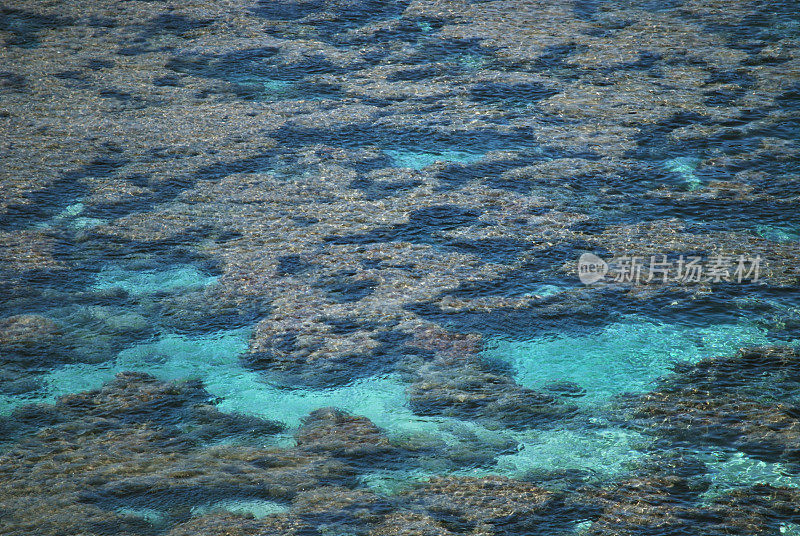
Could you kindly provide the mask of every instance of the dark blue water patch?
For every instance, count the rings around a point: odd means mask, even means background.
[[[600,235],[608,226],[613,224],[612,218],[599,218],[597,219],[592,219],[578,222],[570,226],[569,230],[577,234],[586,235]]]
[[[495,47],[482,46],[482,39],[454,39],[450,38],[446,39],[436,37],[419,42],[407,60],[418,64],[435,63],[452,63],[473,58],[477,58],[487,63],[485,68],[491,68],[497,60],[494,56]]]
[[[0,373],[0,395],[16,397],[23,397],[42,389],[44,383],[41,378],[36,376],[26,367],[15,367],[11,365],[4,364],[3,369]],[[5,441],[10,441],[14,439],[14,430],[9,426],[5,426],[0,420],[0,452],[2,452],[2,446]]]
[[[452,163],[436,174],[436,178],[440,183],[439,190],[447,191],[463,187],[470,181],[479,180],[488,187],[503,189],[524,195],[528,195],[535,186],[552,186],[552,180],[546,179],[537,180],[528,178],[521,179],[504,176],[507,171],[558,158],[584,158],[590,160],[598,160],[601,156],[594,154],[571,152],[545,147],[538,147],[531,150],[520,150],[512,158],[493,160],[484,160],[468,163]]]
[[[800,295],[794,287],[778,288],[767,285],[762,285],[756,288],[749,287],[753,294],[739,292],[731,300],[738,298],[737,307],[744,312],[756,322],[765,326],[769,331],[770,338],[787,343],[797,344],[800,339],[800,320],[796,313],[800,307]],[[739,290],[735,286],[733,290]]]
[[[0,285],[0,318],[22,313],[47,315],[50,310],[71,305],[133,307],[135,302],[129,301],[127,293],[123,291],[98,293],[87,289],[88,283],[93,280],[97,272],[84,270],[79,264],[75,270],[59,271],[38,270],[25,274],[26,287],[22,289],[13,286],[14,274],[1,274],[5,283]]]
[[[711,22],[706,20],[702,27],[706,32],[719,34],[725,39],[728,46],[737,49],[742,50],[754,56],[758,54],[769,45],[777,43],[793,33],[797,36],[797,30],[792,31],[784,29],[787,25],[797,20],[797,2],[793,0],[786,1],[766,2],[757,2],[746,16],[736,21],[727,18],[724,22],[717,20]]]
[[[299,333],[285,333],[274,336],[269,342],[270,350],[243,354],[240,359],[243,366],[255,371],[270,372],[281,378],[280,382],[284,387],[292,389],[303,387],[326,389],[347,385],[357,380],[392,371],[396,363],[405,356],[418,354],[420,350],[406,344],[409,339],[409,335],[400,331],[391,329],[382,329],[373,334],[373,338],[379,343],[377,347],[361,354],[337,355],[307,363],[304,359],[295,357],[298,352],[317,351],[322,344],[304,344],[302,349],[297,345]]]
[[[85,88],[90,86],[89,79],[86,72],[77,70],[70,70],[66,71],[62,71],[52,75],[60,80],[73,82],[75,87],[80,87]]]
[[[399,19],[410,3],[410,0],[350,0],[346,2],[326,1],[322,9],[333,17],[322,20],[314,21],[313,26],[319,36],[324,40],[334,43],[339,43],[340,35],[348,31],[376,21]]]
[[[39,43],[39,38],[42,33],[50,30],[70,25],[76,23],[73,18],[50,15],[42,15],[23,10],[0,6],[0,30],[11,34],[11,37],[6,39],[5,46],[13,46],[25,48],[35,48]]]
[[[599,7],[602,3],[601,0],[573,0],[573,14],[580,20],[589,20],[593,19],[597,12]]]
[[[407,309],[427,320],[432,321],[458,332],[479,332],[485,336],[527,340],[541,335],[571,333],[590,336],[632,314],[654,321],[696,328],[706,328],[721,324],[734,324],[744,319],[753,320],[772,315],[774,307],[767,300],[773,296],[786,294],[786,289],[765,288],[757,284],[735,283],[714,284],[713,293],[703,296],[693,296],[690,288],[673,287],[660,289],[643,301],[629,295],[626,289],[586,289],[581,292],[568,292],[543,297],[525,308],[499,308],[490,312],[441,310],[434,302],[411,304]],[[755,297],[764,300],[744,309],[730,306],[734,300]],[[469,291],[487,292],[475,283],[472,288],[459,291],[458,296],[475,297]],[[773,338],[777,341],[786,334],[776,329]],[[494,289],[487,294],[493,295]]]
[[[763,55],[765,56],[757,55],[755,56],[750,56],[743,60],[741,64],[749,67],[770,66],[775,66],[780,65],[789,61],[787,58],[778,56]]]
[[[539,175],[533,172],[527,173],[521,178],[503,174],[507,170],[513,170],[518,162],[521,167],[543,161],[551,161],[563,158],[578,158],[596,162],[600,157],[594,154],[564,152],[545,147],[541,153],[517,162],[498,162],[498,168],[483,174],[483,164],[479,163],[466,166],[463,170],[456,169],[448,170],[452,174],[449,180],[460,186],[460,181],[480,178],[482,183],[490,187],[503,189],[526,195],[534,193],[547,197],[550,208],[572,203],[576,194],[583,197],[585,206],[590,206],[593,212],[618,212],[620,207],[615,206],[621,197],[635,203],[639,197],[661,184],[682,184],[678,174],[647,165],[632,165],[626,168],[616,169],[608,173],[586,172],[568,172],[556,178],[549,174]],[[472,173],[469,166],[474,166],[479,173]],[[487,162],[486,166],[491,168],[496,162]]]
[[[28,84],[24,76],[8,71],[0,71],[0,91],[5,91],[22,92]]]
[[[307,273],[313,270],[315,265],[305,260],[299,255],[294,254],[283,256],[278,258],[278,265],[276,269],[276,275],[281,276],[302,274]]]
[[[475,223],[480,214],[478,210],[465,208],[453,205],[436,205],[416,210],[409,214],[409,226],[420,233],[428,232],[434,230],[440,230],[444,231]]]
[[[379,342],[379,347],[373,352],[375,356],[383,358],[384,362],[393,364],[402,357],[414,355],[417,356],[428,356],[433,355],[431,351],[418,348],[411,345],[412,337],[409,333],[395,329],[382,329],[377,331],[373,334],[373,338]]]
[[[755,191],[761,193],[774,196],[778,200],[791,203],[793,198],[800,198],[800,178],[785,173],[788,171],[784,166],[791,167],[793,163],[780,163],[773,159],[765,157],[768,161],[761,165],[757,162],[756,169],[767,172],[766,176],[755,175],[741,180],[742,183],[754,187]],[[733,173],[729,170],[723,168],[729,178]],[[796,221],[796,218],[790,216],[790,220]]]
[[[486,104],[502,104],[514,107],[524,107],[550,97],[559,93],[559,91],[537,82],[512,84],[498,83],[480,83],[475,85],[470,88],[471,101]]]
[[[85,205],[81,216],[84,217],[105,220],[111,220],[123,217],[135,213],[150,210],[163,201],[173,200],[177,193],[168,189],[162,190],[158,188],[155,192],[142,195],[126,196],[108,203],[102,201]],[[145,188],[150,187],[149,176],[135,173],[122,177],[116,178],[115,182],[122,191],[131,186]]]
[[[124,159],[120,159],[110,155],[100,155],[90,163],[76,170],[66,172],[59,178],[46,187],[26,195],[27,203],[19,205],[10,205],[4,214],[0,214],[0,226],[8,230],[15,230],[41,223],[56,215],[88,192],[88,187],[81,179],[96,177],[102,178],[112,176],[118,169],[129,162]]]
[[[457,131],[443,132],[433,128],[423,127],[404,129],[387,128],[369,123],[345,125],[335,129],[319,129],[289,125],[285,125],[268,134],[286,146],[297,147],[308,145],[323,144],[354,149],[376,145],[385,150],[401,150],[439,154],[453,149],[464,152],[480,154],[493,150],[516,150],[523,151],[534,147],[534,131],[530,128],[523,128],[507,131],[484,128],[471,131]]]
[[[190,337],[206,337],[220,332],[250,327],[271,313],[272,308],[266,299],[248,301],[235,306],[228,304],[222,307],[208,307],[209,300],[215,301],[220,299],[212,293],[207,293],[202,290],[192,291],[179,291],[175,293],[150,296],[145,300],[138,299],[134,302],[145,316],[151,319],[154,325],[162,332]]]
[[[452,205],[438,205],[415,211],[410,214],[408,223],[387,227],[380,227],[361,234],[325,237],[327,242],[335,244],[355,244],[360,245],[376,243],[400,241],[433,245],[441,248],[476,254],[490,260],[509,259],[514,258],[528,247],[523,241],[498,239],[494,240],[460,240],[440,236],[440,233],[471,225],[485,226],[479,222],[480,211]]]
[[[727,199],[705,198],[699,195],[677,199],[675,198],[649,197],[646,204],[632,204],[629,208],[638,212],[640,216],[640,221],[649,221],[667,218],[680,218],[689,223],[702,224],[705,231],[739,231],[752,229],[757,225],[780,225],[800,222],[795,203],[787,200],[755,199]]]
[[[154,490],[150,486],[134,479],[127,480],[121,479],[114,480],[105,485],[82,491],[77,494],[77,501],[113,512],[122,509],[141,509],[159,512],[163,517],[155,527],[150,522],[131,516],[124,517],[124,524],[117,520],[113,522],[96,522],[91,525],[93,534],[118,534],[121,530],[125,533],[154,535],[164,533],[164,528],[168,529],[174,526],[192,520],[191,509],[198,506],[211,506],[223,501],[250,501],[261,500],[281,503],[286,501],[274,497],[274,489],[268,486],[236,486],[224,483],[225,478],[207,483],[195,484],[189,479],[185,484],[171,485],[168,490]],[[168,451],[172,456],[184,455],[190,450],[198,447],[198,443],[182,434],[174,438],[175,448]],[[321,479],[322,485],[342,485],[355,486],[355,477],[332,477]],[[321,536],[315,529],[314,532],[299,531],[295,533],[303,536]],[[165,429],[162,437],[156,438],[164,440],[170,431]]]
[[[371,47],[361,51],[360,52],[360,59],[365,65],[374,66],[386,63],[390,63],[386,60],[390,55],[390,50],[378,47]]]
[[[304,80],[300,80],[289,85],[281,87],[276,91],[270,88],[261,80],[233,82],[231,92],[241,99],[247,100],[271,102],[281,100],[322,99],[339,99],[343,96],[340,85],[316,81],[312,82]]]
[[[444,250],[453,250],[459,253],[470,255],[477,256],[486,262],[507,264],[513,262],[521,255],[530,250],[531,246],[527,241],[509,238],[492,238],[470,239],[460,238],[456,239],[448,238],[444,238],[438,246]]]
[[[325,0],[258,0],[255,7],[250,10],[257,16],[272,20],[298,20],[323,10],[326,4]]]
[[[708,141],[716,143],[727,142],[739,142],[746,149],[752,150],[760,145],[762,137],[775,137],[794,141],[800,137],[800,120],[791,113],[800,110],[800,84],[795,84],[775,99],[775,105],[770,107],[752,108],[744,110],[735,118],[720,122],[721,127],[729,127],[712,136]],[[773,119],[776,109],[780,112],[789,112],[779,120]],[[751,123],[765,123],[754,128],[749,127]],[[730,148],[727,152],[731,154]]]
[[[732,70],[722,70],[712,69],[708,77],[705,82],[707,84],[741,84],[745,83],[749,86],[754,85],[755,79],[749,74],[743,70],[736,71]]]
[[[244,73],[250,76],[258,76],[266,78],[273,73],[274,67],[270,60],[274,58],[280,50],[276,47],[262,47],[236,51],[220,55],[188,55],[176,56],[167,61],[165,67],[178,73],[201,77],[230,79]]]
[[[366,321],[349,317],[344,317],[340,318],[325,318],[321,320],[332,327],[331,332],[335,334],[348,335],[361,331],[374,331],[380,327],[379,322],[370,321]]]
[[[181,87],[184,85],[178,76],[172,75],[164,75],[153,80],[153,85],[157,87]]]
[[[405,224],[392,227],[381,227],[373,229],[365,233],[346,235],[332,235],[325,238],[327,242],[338,245],[363,245],[387,242],[404,241],[410,241],[420,243],[427,243],[431,242],[430,232],[422,232],[417,228]]]
[[[574,69],[574,67],[566,64],[565,61],[573,54],[581,50],[580,46],[573,43],[559,45],[554,45],[546,47],[541,55],[535,59],[531,66],[532,70],[547,71],[558,69]]]
[[[521,274],[527,272],[538,275],[539,280],[551,284],[555,284],[569,288],[578,284],[572,277],[568,278],[559,270],[567,263],[572,262],[577,263],[581,254],[585,252],[591,252],[601,256],[607,255],[609,252],[602,247],[595,246],[583,239],[577,239],[569,242],[559,243],[533,251],[533,258],[528,260],[520,267],[518,272],[511,272]]]
[[[173,333],[189,335],[202,335],[251,325],[269,312],[269,305],[261,300],[254,300],[238,307],[208,308],[200,305],[209,299],[215,299],[202,290],[166,289],[141,296],[130,295],[125,289],[92,290],[91,284],[104,268],[115,267],[133,272],[141,271],[154,273],[193,266],[205,277],[222,275],[216,260],[197,254],[187,245],[196,241],[185,236],[178,237],[173,241],[149,242],[133,242],[89,234],[90,238],[77,241],[65,230],[64,235],[56,244],[54,256],[69,266],[69,270],[34,270],[25,276],[29,297],[17,295],[14,301],[0,304],[0,311],[15,315],[22,309],[27,312],[48,315],[48,310],[63,308],[69,305],[122,307],[145,316],[152,324]],[[119,347],[139,341],[147,332],[132,332],[115,337],[112,342]],[[128,259],[116,264],[98,262],[98,259]],[[208,231],[200,231],[200,236],[209,236]]]
[[[445,24],[444,20],[432,18],[402,18],[395,21],[396,23],[390,28],[384,28],[380,29],[369,36],[361,36],[357,35],[353,37],[342,35],[336,39],[337,43],[352,45],[376,44],[380,43],[401,41],[414,44],[422,43],[431,39],[435,32],[439,30]]]
[[[705,92],[702,94],[707,97],[704,101],[704,104],[708,106],[723,107],[728,107],[733,106],[736,101],[747,94],[748,90],[746,87],[739,86],[735,88],[718,89]]]
[[[151,188],[153,193],[133,198],[128,202],[105,206],[87,207],[86,214],[92,217],[103,218],[121,217],[129,214],[147,211],[158,205],[175,201],[183,192],[196,186],[199,181],[216,182],[234,174],[260,172],[272,168],[276,163],[276,159],[287,159],[284,148],[280,147],[261,154],[239,159],[217,162],[203,166],[190,173],[171,176],[154,184],[150,183],[150,178],[144,175],[130,175],[122,179],[132,185]],[[389,161],[387,157],[351,162],[357,172],[365,172],[386,167]],[[169,148],[163,147],[153,147],[143,161],[159,161],[165,159],[180,160],[175,155],[164,152]],[[304,220],[301,215],[294,220],[300,225],[306,226],[317,222],[308,219]],[[200,156],[200,149],[189,151],[188,156]],[[289,161],[294,157],[288,156]],[[309,144],[313,143],[309,138]]]
[[[99,234],[92,230],[75,232],[68,229],[61,230],[54,248],[54,255],[64,262],[69,264],[73,282],[64,281],[63,289],[76,292],[85,291],[88,283],[103,269],[109,266],[112,261],[123,260],[112,265],[120,268],[158,272],[178,266],[192,265],[206,276],[217,276],[222,274],[218,261],[203,255],[194,250],[193,246],[199,238],[207,236],[212,229],[197,227],[164,240],[140,241]],[[109,262],[98,262],[98,258]],[[67,273],[63,276],[69,278],[71,274]]]
[[[102,98],[114,100],[122,104],[130,105],[139,107],[143,107],[143,99],[128,92],[114,88],[104,88],[99,90],[98,94]]]
[[[764,137],[773,137],[791,140],[798,130],[799,121],[791,119],[760,128],[750,129],[750,124],[759,113],[751,111],[739,118],[721,123],[721,125],[729,128],[721,128],[707,138],[695,140],[673,145],[677,148],[681,145],[689,147],[696,153],[702,151],[709,152],[713,150],[728,155],[738,155],[744,153],[755,153],[761,148]]]
[[[324,533],[347,535],[362,533],[365,518],[372,515],[374,520],[389,515],[396,509],[396,503],[391,499],[382,497],[376,501],[366,504],[351,503],[346,505],[338,505],[327,511],[317,512],[307,512],[299,514],[297,518],[313,527],[324,527]],[[368,469],[379,464],[385,468],[401,469],[405,461],[398,458],[396,453],[383,453],[385,454],[372,455],[367,458],[350,460],[360,470]],[[323,532],[315,528],[309,528],[301,533],[297,532],[298,536],[323,536]]]
[[[194,180],[187,180],[187,185],[176,179],[174,188],[181,191],[189,186],[193,185],[195,180],[206,181],[217,181],[234,174],[259,172],[269,168],[274,155],[268,153],[226,162],[218,162],[198,169],[194,174]]]
[[[552,307],[554,299],[543,300],[539,305],[526,308],[498,308],[490,312],[466,310],[462,311],[442,310],[434,303],[419,303],[406,306],[407,310],[428,321],[434,322],[452,331],[466,333],[479,333],[486,337],[499,337],[507,339],[526,340],[543,335],[556,333],[563,334],[567,333],[587,335],[599,332],[606,326],[622,319],[623,315],[615,311],[605,310],[595,302],[590,305],[567,303],[560,307]]]
[[[335,275],[318,278],[313,285],[325,291],[329,299],[337,303],[351,303],[359,301],[372,294],[379,284],[377,280],[370,279],[356,278],[357,273],[346,271]]]
[[[82,19],[82,23],[91,28],[113,28],[117,26],[117,22],[114,18],[101,16],[97,15],[90,15]]]
[[[195,250],[194,246],[199,239],[205,238],[212,229],[207,227],[198,227],[173,235],[168,239],[160,240],[142,241],[108,237],[90,232],[88,237],[80,243],[83,249],[80,253],[82,259],[101,258],[116,258],[127,259],[139,269],[157,271],[168,269],[172,267],[190,265],[195,267],[206,276],[221,276],[222,272],[219,259],[215,259],[204,255]],[[119,266],[125,268],[124,264]]]
[[[694,125],[701,125],[708,124],[708,119],[701,115],[693,112],[678,112],[667,120],[648,125],[640,125],[637,137],[637,148],[628,152],[627,156],[635,159],[652,160],[665,160],[677,157],[684,157],[699,154],[711,145],[708,140],[692,140],[688,142],[674,143],[668,135],[675,130]]]
[[[300,61],[289,64],[278,63],[275,57],[279,51],[275,46],[242,50],[220,55],[187,55],[174,57],[167,62],[166,67],[178,73],[228,82],[231,86],[225,90],[206,90],[210,92],[226,91],[246,100],[310,99],[339,98],[340,91],[337,85],[304,80],[308,77],[324,74],[342,74],[348,70],[331,63],[322,55],[306,57]],[[290,83],[275,91],[267,87],[278,82]]]
[[[303,228],[311,226],[316,224],[320,222],[319,218],[309,216],[301,215],[292,215],[291,218],[292,220],[298,227]]]
[[[377,182],[371,179],[365,177],[361,177],[351,182],[350,187],[362,191],[365,195],[366,199],[372,201],[400,195],[423,184],[420,179],[415,179],[391,181],[381,181]]]
[[[787,90],[776,98],[776,104],[783,108],[796,111],[800,109],[800,81],[794,84]]]
[[[289,64],[283,64],[277,65],[264,59],[271,58],[271,53],[274,49],[268,47],[251,51],[247,50],[234,52],[221,56],[217,62],[212,64],[211,68],[223,78],[234,81],[243,74],[255,76],[263,76],[270,79],[286,81],[297,81],[312,75],[333,74],[344,74],[347,70],[332,63],[321,54],[310,56],[305,56],[302,60]]]
[[[638,197],[648,191],[656,185],[675,182],[678,180],[675,173],[647,166],[630,169],[616,170],[610,173],[594,173],[590,172],[580,173],[570,176],[566,182],[571,190],[580,195],[589,195],[602,191],[605,195],[612,196],[612,204],[620,195],[634,200]],[[602,196],[598,196],[598,204],[603,202]]]
[[[98,58],[92,58],[85,63],[85,68],[93,71],[97,71],[111,68],[115,66],[115,62],[114,61]]]
[[[642,71],[650,71],[651,76],[655,74],[654,70],[662,59],[662,56],[658,53],[646,50],[640,52],[637,60],[635,61],[618,64],[608,70],[610,71],[619,70]]]

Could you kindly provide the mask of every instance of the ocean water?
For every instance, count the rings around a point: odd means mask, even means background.
[[[561,382],[573,382],[586,393],[578,401],[590,407],[622,394],[646,392],[654,388],[656,380],[668,374],[676,363],[696,363],[702,359],[735,354],[740,347],[768,345],[769,341],[766,330],[744,323],[734,324],[717,324],[707,327],[684,326],[657,322],[642,316],[631,315],[589,334],[553,334],[524,341],[498,340],[489,342],[485,355],[488,360],[507,362],[513,368],[515,380],[522,385],[538,389]]]
[[[90,289],[97,291],[113,289],[120,289],[132,296],[140,296],[157,293],[172,293],[180,291],[196,290],[214,283],[216,278],[204,274],[194,266],[177,266],[164,270],[133,270],[112,266],[101,270]]]
[[[394,164],[398,167],[402,167],[420,170],[437,162],[471,163],[480,160],[482,155],[463,151],[453,150],[446,150],[439,153],[417,152],[406,150],[388,150],[387,153],[392,159]]]
[[[557,490],[592,490],[650,476],[650,459],[679,457],[704,484],[675,499],[682,507],[701,508],[734,492],[766,486],[800,489],[794,431],[799,384],[790,364],[778,373],[762,363],[770,395],[741,401],[741,414],[709,416],[719,441],[671,437],[664,424],[636,428],[620,419],[619,404],[659,388],[661,378],[704,360],[729,360],[743,348],[800,345],[800,114],[798,2],[585,0],[444,2],[292,0],[174,3],[108,1],[58,6],[22,0],[0,12],[0,349],[0,453],[24,444],[43,447],[48,412],[30,404],[56,404],[62,396],[99,388],[127,370],[148,373],[163,381],[199,380],[220,412],[278,422],[282,430],[246,438],[236,430],[194,448],[259,448],[295,456],[297,430],[319,408],[333,408],[370,420],[403,456],[346,459],[346,475],[328,492],[333,505],[350,491],[375,493],[406,513],[405,492],[438,477],[504,477]],[[115,489],[131,484],[83,469],[84,495],[65,495],[71,475],[49,490],[38,485],[36,472],[10,484],[0,475],[0,503],[57,505],[58,529],[17,509],[9,522],[0,511],[0,534],[115,533],[114,520],[79,524],[91,507],[124,520],[126,534],[166,534],[186,523],[235,515],[264,523],[287,518],[301,534],[365,534],[380,530],[381,511],[356,528],[349,522],[361,509],[300,515],[290,501],[301,489],[258,494],[198,487],[172,497]],[[575,271],[581,254],[603,257],[758,256],[765,261],[761,281],[672,280],[663,285],[608,281],[584,286]],[[565,506],[535,530],[494,526],[496,533],[595,534],[601,514],[563,521],[574,513]],[[764,414],[790,423],[734,439],[723,423],[762,419]],[[800,534],[800,519],[771,512],[762,521],[765,534]],[[478,526],[429,507],[439,533],[467,534]],[[522,388],[546,401],[547,416],[530,416],[531,402],[515,405]],[[27,475],[25,460],[7,459],[17,475]],[[442,400],[413,398],[421,388],[431,388]],[[235,459],[220,473],[241,471]],[[662,534],[651,524],[636,534]],[[634,530],[620,517],[620,534]],[[6,420],[28,414],[23,424]]]

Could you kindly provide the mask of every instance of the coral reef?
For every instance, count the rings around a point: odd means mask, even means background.
[[[530,390],[512,367],[484,359],[484,343],[495,338],[521,340],[562,331],[590,333],[630,313],[671,324],[753,323],[771,340],[798,339],[798,171],[800,45],[793,2],[726,1],[574,0],[196,0],[152,2],[13,0],[0,7],[0,228],[0,396],[16,401],[48,396],[48,375],[76,362],[108,367],[131,346],[169,336],[209,336],[228,329],[250,330],[247,353],[232,358],[268,385],[313,394],[391,372],[405,382],[404,417],[414,425],[478,427],[496,436],[451,445],[431,431],[399,440],[363,417],[323,406],[272,444],[279,423],[219,412],[198,382],[168,384],[131,372],[98,389],[16,409],[0,419],[0,534],[401,534],[414,535],[591,534],[779,534],[781,523],[798,523],[796,489],[762,483],[704,498],[703,482],[676,469],[639,471],[593,487],[571,474],[561,489],[499,476],[441,476],[390,497],[365,487],[373,470],[406,471],[403,480],[419,479],[414,470],[493,472],[499,454],[514,451],[527,434],[574,426],[603,427],[580,386],[561,381]],[[740,452],[795,473],[799,464],[797,351],[772,347],[679,367],[651,391],[618,400],[618,422],[655,438],[657,450]],[[604,258],[622,255],[759,255],[765,262],[760,284],[579,284],[575,263],[588,250]],[[247,500],[273,502],[285,510],[253,518],[218,505]]]
[[[759,459],[784,462],[797,467],[800,460],[800,428],[795,393],[800,381],[800,354],[796,349],[783,347],[743,349],[733,358],[717,358],[706,360],[692,366],[678,367],[674,376],[664,380],[657,390],[640,396],[624,400],[622,405],[634,423],[655,434],[662,435],[679,442],[702,443],[737,449]]]

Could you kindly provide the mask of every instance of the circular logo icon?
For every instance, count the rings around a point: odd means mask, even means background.
[[[597,282],[603,279],[608,272],[609,266],[603,259],[591,253],[583,253],[580,257],[578,263],[578,274],[580,281],[584,284],[589,285]]]

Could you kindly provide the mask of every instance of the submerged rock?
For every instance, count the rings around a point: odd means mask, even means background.
[[[51,319],[39,315],[29,314],[22,314],[13,316],[0,320],[0,350],[4,361],[12,359],[14,355],[18,355],[20,359],[37,357],[45,355],[55,350],[60,344],[60,339],[63,335],[62,327]]]
[[[455,477],[436,478],[401,496],[414,508],[421,508],[442,527],[447,527],[457,533],[480,534],[522,534],[540,529],[547,524],[548,509],[553,505],[554,494],[531,483],[512,480],[504,477],[490,476],[485,478]]]
[[[767,485],[754,486],[727,493],[709,503],[701,500],[699,494],[694,493],[687,480],[679,477],[652,477],[644,476],[597,489],[582,489],[568,499],[567,505],[578,508],[581,516],[587,516],[593,521],[582,534],[593,535],[617,534],[624,535],[658,534],[671,535],[687,534],[752,536],[757,534],[777,535],[782,533],[781,526],[785,522],[796,523],[800,518],[800,510],[797,506],[798,490],[793,488],[778,488]]]
[[[391,444],[382,431],[367,418],[358,416],[352,416],[334,408],[320,408],[304,419],[303,424],[295,435],[299,449],[305,451],[323,453],[336,457],[369,463],[374,463],[382,459],[396,458],[402,455],[401,450]]]
[[[275,498],[287,500],[303,489],[318,486],[323,482],[342,483],[351,480],[352,471],[343,464],[324,456],[285,450],[270,450],[239,446],[205,447],[192,431],[193,426],[211,426],[214,437],[228,436],[228,430],[220,430],[233,420],[214,416],[214,410],[202,403],[208,396],[199,385],[162,383],[145,374],[126,373],[97,391],[62,397],[56,405],[22,408],[13,417],[29,427],[27,437],[19,440],[0,456],[0,506],[4,512],[0,524],[4,533],[35,533],[44,535],[69,533],[102,534],[115,527],[117,533],[148,534],[151,530],[150,521],[127,514],[125,509],[157,504],[160,518],[168,525],[178,521],[189,507],[228,498]]]
[[[408,390],[409,403],[414,412],[420,415],[440,415],[478,421],[489,427],[506,427],[514,429],[522,429],[539,426],[568,418],[576,413],[577,408],[566,404],[558,397],[520,386],[512,378],[486,370],[488,366],[475,357],[441,358],[419,368],[416,372],[416,377]]]
[[[793,398],[800,385],[800,352],[792,348],[772,347],[744,349],[731,358],[715,358],[702,361],[696,365],[678,366],[674,375],[663,380],[656,391],[625,399],[621,404],[626,415],[648,432],[666,437],[681,444],[704,444],[737,449],[755,458],[772,462],[781,461],[796,467],[800,465],[800,411]]]

